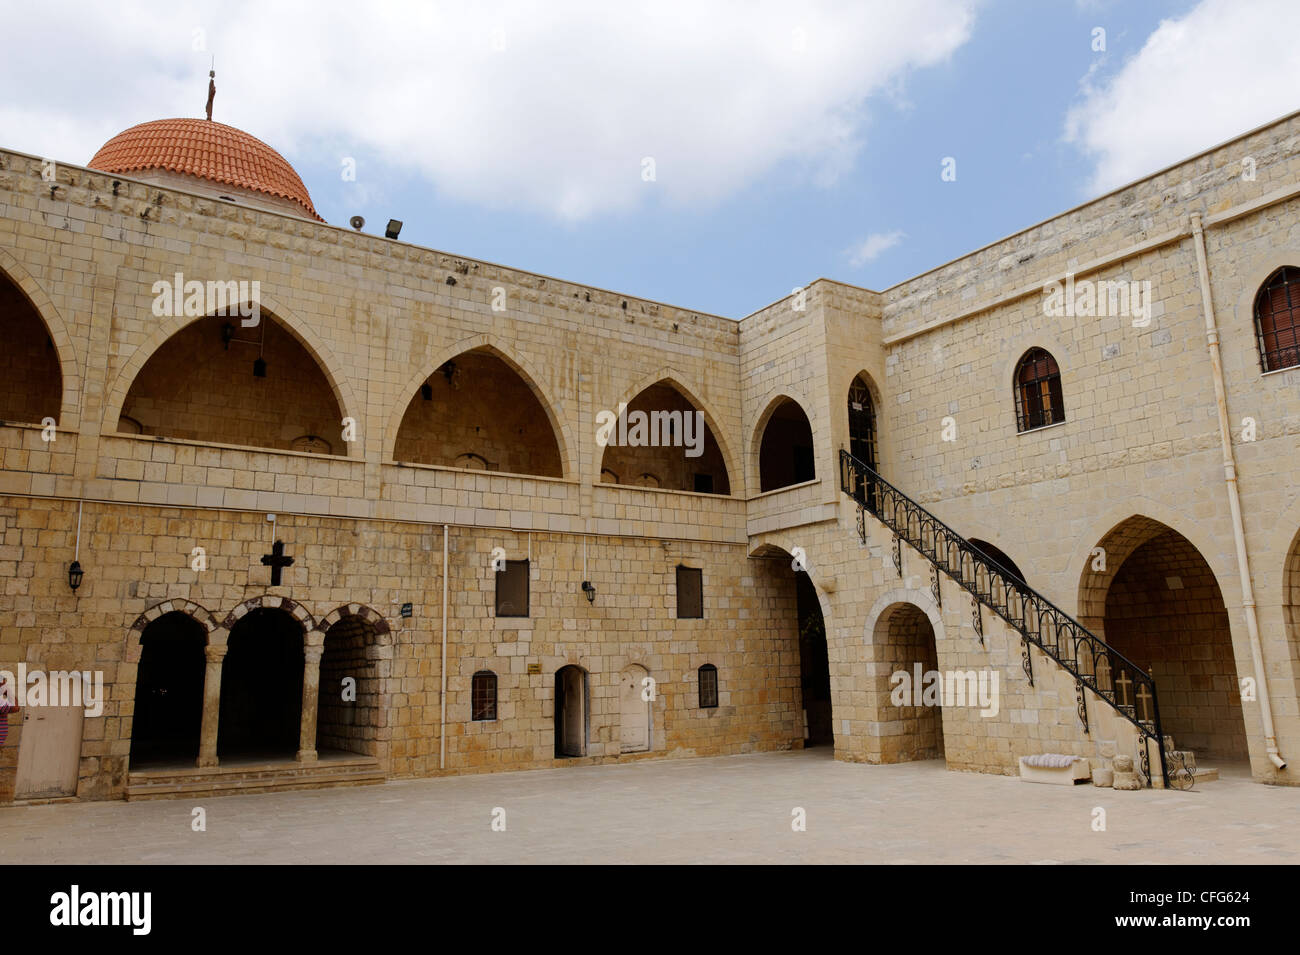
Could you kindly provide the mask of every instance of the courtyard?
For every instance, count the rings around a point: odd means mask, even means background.
[[[394,781],[378,786],[156,801],[61,803],[0,808],[0,864],[127,864],[718,863],[1294,864],[1300,856],[1293,834],[1300,822],[1300,790],[1252,783],[1244,764],[1219,766],[1223,777],[1186,792],[1030,785],[1012,777],[950,772],[937,760],[886,765],[834,762],[828,748],[705,758],[645,760],[625,764]],[[197,807],[204,809],[206,832],[191,829]],[[805,811],[806,831],[793,831],[796,808]],[[1094,831],[1095,809],[1105,809],[1105,831]]]

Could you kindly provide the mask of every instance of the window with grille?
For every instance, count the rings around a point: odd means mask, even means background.
[[[703,618],[702,587],[702,570],[679,565],[676,569],[677,619]]]
[[[495,573],[496,583],[496,617],[527,617],[529,613],[529,560],[506,560],[504,570]]]
[[[711,664],[704,664],[698,670],[699,708],[716,708],[718,704],[718,679],[717,668]]]
[[[1300,268],[1284,267],[1275,272],[1260,290],[1255,303],[1255,323],[1262,370],[1266,372],[1300,365]]]
[[[492,671],[479,671],[474,674],[472,681],[472,706],[471,721],[493,721],[497,719],[497,676]]]
[[[1016,406],[1018,431],[1022,432],[1065,421],[1062,388],[1059,368],[1054,358],[1042,348],[1033,348],[1023,356],[1016,370]]]

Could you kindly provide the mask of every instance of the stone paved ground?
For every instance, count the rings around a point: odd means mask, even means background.
[[[1026,784],[1014,778],[947,772],[939,762],[876,766],[836,762],[817,751],[637,762],[633,764],[391,782],[382,786],[289,793],[123,803],[77,803],[0,809],[0,863],[309,863],[581,862],[1119,863],[1294,863],[1300,860],[1300,789],[1252,784],[1241,769],[1190,793],[1145,791],[1132,793]],[[207,810],[207,832],[191,832],[191,810],[198,804]],[[1091,831],[1092,811],[1097,806],[1107,809],[1107,832]],[[793,807],[807,810],[807,832],[790,831]],[[490,830],[493,807],[506,809],[507,832]]]

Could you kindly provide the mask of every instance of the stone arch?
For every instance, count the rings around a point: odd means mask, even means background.
[[[319,622],[321,655],[319,663],[319,691],[314,742],[316,752],[339,751],[378,757],[385,757],[387,744],[383,730],[388,724],[390,698],[397,691],[392,674],[392,634],[385,617],[368,606],[355,603],[335,608]],[[352,699],[345,699],[341,690],[344,678],[352,678]]]
[[[814,466],[814,479],[824,476],[816,473],[815,465],[818,455],[818,449],[824,444],[824,435],[819,432],[818,427],[807,411],[809,404],[806,398],[798,397],[794,389],[780,389],[768,397],[751,433],[750,440],[750,464],[749,481],[756,495],[779,488],[764,488],[762,480],[762,451],[765,435],[774,415],[788,402],[793,404],[806,420],[812,446],[812,458]]]
[[[299,316],[272,296],[263,292],[258,296],[263,320],[270,318],[305,350],[321,373],[333,396],[342,417],[350,417],[362,427],[365,421],[362,407],[345,375],[341,371],[342,365],[324,340]],[[176,316],[161,319],[144,341],[135,348],[113,378],[105,400],[105,410],[101,425],[104,434],[114,434],[133,384],[150,359],[175,335],[192,325],[213,317],[206,316]],[[362,440],[345,443],[345,457],[362,457],[366,435],[362,434]]]
[[[1227,601],[1240,604],[1240,596],[1234,554],[1230,556],[1223,552],[1225,540],[1227,549],[1232,549],[1230,528],[1225,526],[1217,537],[1204,521],[1198,521],[1183,511],[1150,498],[1135,495],[1108,509],[1102,516],[1090,521],[1089,528],[1081,535],[1067,566],[1065,581],[1079,581],[1078,588],[1072,591],[1075,598],[1073,616],[1086,626],[1085,614],[1090,612],[1087,608],[1095,605],[1095,595],[1084,595],[1091,569],[1093,552],[1110,533],[1132,517],[1144,517],[1176,530],[1192,544],[1211,567]],[[1107,550],[1107,570],[1111,572],[1113,555]],[[1068,596],[1071,590],[1068,584],[1060,589],[1063,595]],[[1061,609],[1070,610],[1064,603]]]
[[[998,379],[1002,395],[1016,394],[1016,374],[1022,360],[1033,349],[1040,348],[1049,353],[1056,363],[1061,377],[1063,390],[1068,392],[1073,376],[1072,350],[1060,339],[1041,330],[1032,330],[1008,345],[1008,349],[1002,363],[1002,369]]]
[[[139,637],[149,624],[168,613],[181,612],[193,618],[204,628],[207,645],[222,642],[214,637],[223,627],[215,615],[197,603],[184,598],[171,598],[154,605],[135,618],[129,627],[125,658],[126,663],[138,664],[141,653]]]
[[[1300,246],[1290,244],[1279,246],[1272,246],[1230,269],[1215,274],[1212,279],[1215,287],[1239,283],[1235,297],[1235,305],[1230,322],[1220,321],[1220,331],[1227,343],[1240,333],[1246,336],[1250,353],[1254,355],[1256,368],[1262,376],[1262,357],[1259,352],[1255,316],[1255,304],[1262,287],[1275,272],[1284,267],[1300,268]],[[1300,366],[1291,366],[1287,368],[1278,369],[1277,373],[1299,370]],[[1223,296],[1233,301],[1232,291]],[[1207,232],[1207,239],[1214,231]]]
[[[846,404],[850,392],[859,378],[864,382],[870,397],[876,440],[876,470],[881,471],[885,454],[885,444],[884,437],[886,432],[883,426],[883,414],[885,409],[884,394],[872,373],[865,368],[851,369],[842,375],[840,385],[833,394],[845,397],[839,406],[844,409],[845,428],[843,432],[846,439],[843,447],[851,451],[850,442],[850,429],[847,424],[848,411]]]
[[[793,554],[796,547],[785,535],[772,535],[749,551],[749,557],[777,565],[775,570],[764,569],[755,573],[761,587],[770,590],[775,599],[785,601],[784,607],[771,614],[772,620],[791,612],[796,636],[789,665],[800,676],[791,704],[802,719],[799,735],[805,737],[805,746],[831,745],[838,757],[843,743],[845,720],[835,721],[835,711],[851,712],[853,654],[860,652],[849,635],[836,625],[828,595],[834,588],[834,578],[814,578],[817,567],[811,559],[802,571],[794,567]],[[815,629],[820,619],[820,637]]]
[[[6,249],[0,248],[0,279],[7,279],[31,307],[43,324],[53,346],[61,374],[60,406],[57,418],[60,429],[75,430],[80,427],[80,410],[79,406],[82,377],[76,349],[65,322],[53,302],[38,281]]]
[[[1249,656],[1240,658],[1233,639],[1229,613],[1216,573],[1194,543],[1173,527],[1143,514],[1134,514],[1112,527],[1098,543],[1105,553],[1105,570],[1086,568],[1080,582],[1080,622],[1126,658],[1155,679],[1164,734],[1173,736],[1178,747],[1229,759],[1248,759],[1249,749],[1238,676],[1254,674]],[[1139,694],[1127,703],[1136,707],[1139,720],[1155,717],[1149,701]]]
[[[210,640],[209,624],[180,607],[150,619],[144,624],[127,655],[127,662],[134,665],[122,668],[118,681],[125,686],[134,684],[131,694],[134,704],[129,716],[124,716],[122,728],[130,739],[129,762],[133,770],[149,765],[192,764],[201,751],[201,728],[204,705],[208,647]]]
[[[385,461],[394,462],[401,425],[411,403],[418,394],[421,386],[449,361],[469,352],[485,353],[499,360],[515,373],[536,399],[545,413],[558,449],[562,478],[570,479],[579,472],[577,457],[578,444],[568,424],[556,411],[556,407],[539,383],[540,378],[529,362],[515,356],[490,336],[479,335],[461,340],[437,353],[432,360],[416,370],[398,393],[398,406],[391,411],[383,439],[383,452]]]
[[[869,683],[868,696],[881,726],[879,762],[894,762],[943,757],[946,752],[941,704],[937,706],[911,703],[923,694],[922,688],[908,683],[915,680],[917,673],[941,672],[940,657],[944,634],[941,617],[930,594],[904,588],[897,588],[884,594],[873,604],[866,621],[866,637],[870,650],[867,679]],[[904,704],[896,705],[894,695],[896,689],[904,691]],[[905,681],[896,684],[894,674],[902,672]]]
[[[245,600],[232,609],[222,622],[221,627],[228,632],[249,612],[260,609],[279,609],[287,611],[299,624],[303,630],[304,647],[311,645],[319,645],[322,632],[311,615],[303,605],[287,597],[272,595],[264,595]]]
[[[699,398],[698,391],[686,383],[687,376],[670,366],[663,366],[654,373],[644,376],[621,396],[608,410],[616,413],[619,406],[623,404],[629,405],[650,388],[662,385],[673,389],[692,406],[702,413],[712,439],[716,442],[721,456],[729,496],[743,496],[743,470],[738,467],[731,449],[731,443],[719,427],[717,418],[706,402]],[[605,453],[593,456],[594,480],[599,484],[601,473],[606,469]]]
[[[329,612],[320,622],[316,628],[325,633],[335,624],[346,617],[357,616],[366,622],[372,625],[377,635],[387,636],[391,635],[391,629],[384,616],[366,605],[355,603],[340,606]]]

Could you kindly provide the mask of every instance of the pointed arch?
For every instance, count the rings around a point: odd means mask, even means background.
[[[364,421],[363,410],[347,378],[341,371],[342,365],[322,337],[312,330],[307,322],[273,296],[261,291],[258,297],[262,320],[270,319],[305,351],[323,377],[337,404],[340,420],[337,427],[342,430],[342,418],[349,417],[360,424]],[[151,358],[178,333],[197,323],[212,319],[211,315],[195,317],[181,315],[161,319],[146,339],[135,348],[117,372],[107,393],[101,428],[105,434],[115,433],[129,394],[139,375]],[[345,457],[361,457],[366,436],[362,434],[362,440],[344,443]],[[256,329],[240,330],[245,334]]]
[[[615,412],[623,404],[630,406],[644,393],[655,386],[665,386],[675,391],[696,410],[702,413],[708,434],[717,445],[728,489],[726,494],[732,496],[743,495],[743,470],[737,466],[730,443],[719,426],[717,417],[709,405],[699,397],[698,390],[687,383],[688,376],[672,366],[664,365],[654,372],[644,376],[632,387],[625,390],[618,400],[608,410]],[[599,484],[602,471],[609,470],[619,474],[620,469],[607,467],[606,454],[593,455],[591,479]],[[625,473],[624,478],[630,479],[633,475]]]
[[[80,426],[80,412],[79,403],[82,378],[80,361],[66,323],[50,298],[38,281],[6,249],[0,248],[0,280],[7,280],[27,302],[43,324],[53,346],[61,374],[60,401],[57,417],[59,428],[66,430],[77,430]]]
[[[513,355],[490,335],[476,335],[459,341],[435,354],[431,360],[415,370],[397,394],[397,405],[391,410],[383,439],[384,460],[394,462],[401,427],[411,403],[417,398],[421,386],[441,368],[461,355],[472,352],[490,355],[505,364],[522,382],[537,400],[545,414],[558,449],[562,478],[569,479],[578,473],[577,444],[571,429],[557,411],[554,403],[539,384],[540,378],[530,363]]]
[[[825,439],[806,410],[810,405],[808,399],[793,389],[779,389],[768,396],[751,432],[750,443],[750,485],[757,494],[805,482],[801,480],[786,480],[773,486],[765,486],[763,479],[763,448],[768,429],[774,417],[788,405],[793,405],[802,419],[802,423],[792,415],[793,428],[801,433],[806,422],[807,440],[811,445],[808,451],[814,474],[803,480],[813,480],[817,476],[815,467],[818,451]],[[797,474],[792,466],[791,474]]]

